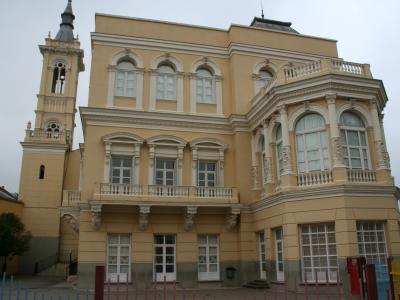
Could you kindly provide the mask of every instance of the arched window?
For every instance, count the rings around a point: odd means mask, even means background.
[[[341,139],[343,148],[344,156],[345,163],[348,168],[353,169],[370,169],[369,157],[366,133],[366,129],[364,124],[362,120],[355,114],[351,112],[343,112],[340,118],[341,130]]]
[[[198,68],[196,74],[197,72],[196,93],[196,99],[197,103],[212,103],[214,102],[212,89],[213,91],[213,76],[211,72],[207,69],[203,68]]]
[[[57,62],[54,66],[52,88],[51,92],[54,93],[59,94],[63,94],[64,92],[65,86],[66,72],[66,68],[65,64],[61,62]]]
[[[43,165],[41,165],[39,171],[39,179],[44,179],[45,173],[45,166]]]
[[[115,84],[115,95],[117,96],[130,97],[134,97],[136,93],[136,88],[135,90],[136,85],[135,66],[132,62],[124,60],[118,63],[117,68]]]
[[[49,122],[47,125],[46,131],[47,133],[47,137],[51,138],[58,137],[61,131],[60,124],[56,122]]]
[[[266,69],[261,69],[259,72],[257,82],[258,91],[262,88],[266,86],[271,80],[273,77],[272,73]]]
[[[283,171],[283,153],[282,134],[282,130],[281,125],[279,125],[276,130],[275,140],[276,144],[276,150],[277,164],[277,168],[278,176],[282,175]]]
[[[298,121],[295,128],[296,136],[297,160],[298,172],[300,173],[324,170],[329,169],[328,145],[327,138],[327,134],[323,117],[317,114],[313,113],[304,116]]]
[[[157,99],[177,100],[176,99],[176,81],[175,70],[169,65],[165,64],[161,64],[158,68],[157,83]]]

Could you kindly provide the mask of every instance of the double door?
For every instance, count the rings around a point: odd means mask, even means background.
[[[160,234],[154,236],[154,276],[156,281],[161,282],[165,280],[168,281],[172,281],[176,280],[176,239],[175,235],[164,235]]]
[[[129,234],[110,234],[108,235],[107,276],[107,280],[110,280],[112,282],[117,282],[118,280],[121,282],[125,282],[130,280],[130,264],[131,242],[131,238]]]
[[[198,280],[220,280],[219,269],[219,244],[217,235],[198,235]]]

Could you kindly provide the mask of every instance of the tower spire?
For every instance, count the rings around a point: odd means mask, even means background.
[[[64,11],[61,15],[62,19],[62,23],[60,24],[60,28],[55,38],[55,40],[66,42],[74,42],[74,36],[73,31],[74,27],[73,22],[75,18],[75,17],[72,10],[72,0],[68,0],[68,3]]]
[[[261,16],[263,20],[264,18],[263,4],[262,0],[260,0],[261,4]]]

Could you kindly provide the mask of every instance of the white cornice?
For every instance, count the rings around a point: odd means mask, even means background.
[[[246,117],[243,115],[233,115],[229,118],[218,116],[210,116],[189,114],[156,112],[138,111],[110,108],[96,108],[80,107],[80,112],[84,130],[87,125],[98,126],[103,126],[152,129],[163,130],[210,133],[229,134],[239,131],[247,132],[249,130]]]
[[[22,147],[24,152],[31,152],[44,153],[61,154],[65,154],[65,153],[69,148],[69,146],[65,144],[47,144],[33,143],[21,142]]]
[[[394,194],[395,190],[394,186],[361,185],[336,185],[334,186],[330,186],[314,188],[310,188],[303,190],[299,190],[287,192],[282,192],[276,193],[271,196],[268,196],[244,208],[245,210],[255,212],[277,205],[288,202],[297,201],[316,200],[320,200],[321,205],[323,205],[324,198],[339,197],[362,197],[367,198],[380,196],[383,197],[393,198],[395,202]]]
[[[93,44],[112,46],[118,46],[124,48],[128,46],[134,47],[142,49],[161,51],[168,51],[178,53],[188,53],[200,55],[208,54],[217,57],[228,58],[234,54],[242,54],[261,57],[267,57],[284,60],[289,60],[293,62],[307,62],[324,58],[326,58],[326,56],[293,51],[283,50],[252,45],[248,45],[232,42],[226,47],[211,46],[202,44],[187,43],[174,41],[153,39],[114,35],[95,32],[91,34]]]

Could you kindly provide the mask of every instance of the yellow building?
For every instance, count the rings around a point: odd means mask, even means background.
[[[255,18],[250,26],[232,25],[226,30],[151,20],[96,14],[96,27],[92,35],[92,59],[88,106],[79,108],[85,140],[77,150],[72,150],[78,72],[84,71],[83,52],[73,34],[73,13],[69,0],[58,35],[39,47],[43,57],[43,69],[34,128],[28,123],[23,148],[20,193],[25,203],[23,214],[24,222],[33,235],[30,253],[24,257],[21,271],[32,272],[39,261],[48,261],[70,251],[78,252],[78,280],[81,287],[93,286],[95,265],[105,265],[109,280],[132,281],[146,273],[155,280],[178,281],[181,286],[196,286],[207,280],[225,286],[240,285],[258,279],[286,281],[292,289],[296,280],[323,281],[327,271],[330,282],[336,282],[338,270],[344,278],[346,257],[364,255],[370,263],[377,259],[384,263],[387,256],[399,256],[399,219],[382,122],[387,97],[382,82],[373,78],[368,64],[348,62],[338,57],[336,41],[300,34],[288,23]]]

